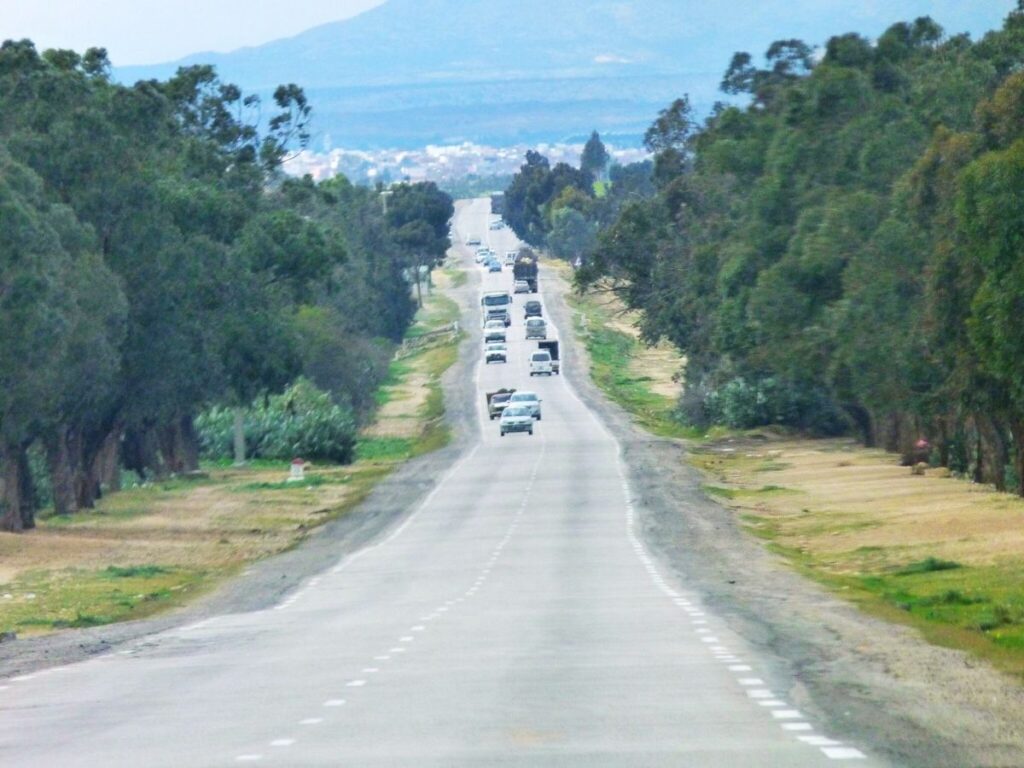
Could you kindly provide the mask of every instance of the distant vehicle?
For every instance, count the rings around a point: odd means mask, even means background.
[[[530,361],[530,376],[539,375],[544,375],[551,376],[554,372],[550,353],[546,351],[536,351],[531,354]]]
[[[465,242],[467,246],[479,246],[481,243],[481,238],[476,235],[470,235],[466,238]]]
[[[504,224],[502,220],[499,219],[494,221],[488,226],[491,231],[498,231],[504,229]]]
[[[502,266],[500,262],[493,258],[488,264],[488,268],[490,273],[498,273],[502,272]]]
[[[541,317],[532,317],[527,320],[525,325],[526,329],[525,337],[527,340],[534,339],[539,339],[543,340],[547,338],[546,331],[546,323]]]
[[[490,256],[490,252],[485,249],[480,249],[482,250],[477,251],[474,258],[475,262],[479,264],[485,262]]]
[[[536,393],[523,391],[516,391],[509,400],[509,406],[522,406],[528,408],[532,416],[539,421],[541,420],[541,401]]]
[[[524,308],[524,319],[528,319],[531,317],[542,317],[542,306],[540,301],[534,300],[525,301]]]
[[[505,266],[514,266],[516,259],[518,255],[518,251],[506,251],[504,262]]]
[[[485,293],[481,298],[481,306],[485,313],[491,309],[509,309],[512,304],[512,295],[507,291],[493,291]]]
[[[500,343],[490,343],[485,346],[485,364],[489,364],[495,362],[507,363],[507,348],[506,344]]]
[[[489,417],[491,421],[500,416],[509,403],[511,396],[515,393],[516,389],[501,389],[495,392],[486,393],[486,398]]]
[[[505,408],[501,415],[499,426],[500,436],[503,437],[508,433],[519,432],[525,432],[532,436],[534,427],[534,419],[528,407],[510,406]]]
[[[516,293],[529,293],[530,289],[529,284],[524,280],[518,280],[518,279],[514,281],[513,292]]]
[[[484,340],[485,344],[490,343],[507,343],[506,326],[501,320],[492,320],[487,322],[484,328]]]
[[[485,327],[488,321],[495,320],[501,320],[506,327],[511,326],[511,318],[510,314],[506,308],[488,308],[485,312],[483,323]]]
[[[538,342],[538,349],[546,351],[550,355],[553,374],[560,375],[560,367],[559,344],[558,340],[546,340]]]
[[[529,286],[529,292],[536,293],[538,289],[538,267],[536,258],[532,251],[527,250],[519,253],[513,266],[514,279],[519,280],[525,280]]]

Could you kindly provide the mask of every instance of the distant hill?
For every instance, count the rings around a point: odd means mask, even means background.
[[[976,36],[999,25],[1015,0],[911,0],[853,3],[842,0],[456,0],[391,0],[359,16],[315,28],[297,36],[225,54],[197,54],[162,66],[119,68],[115,75],[124,82],[171,75],[179,65],[213,63],[224,79],[264,94],[280,83],[295,82],[305,87],[316,109],[319,144],[359,148],[412,146],[467,140],[499,144],[566,140],[584,135],[592,129],[636,141],[658,110],[684,91],[706,109],[719,97],[716,88],[734,50],[762,53],[774,39],[797,37],[818,45],[830,35],[851,30],[874,36],[894,22],[930,14],[950,32],[969,31]]]

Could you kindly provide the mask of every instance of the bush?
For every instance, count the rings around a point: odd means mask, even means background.
[[[355,420],[351,409],[335,404],[329,396],[303,378],[283,393],[246,409],[244,428],[248,455],[252,458],[270,459],[287,461],[297,457],[348,464],[353,460],[356,431]],[[200,416],[196,422],[204,457],[214,459],[228,458],[232,455],[234,414],[231,408],[215,407]]]
[[[683,418],[695,426],[704,427],[710,424],[722,425],[737,429],[747,429],[774,424],[781,425],[819,434],[833,435],[845,432],[848,426],[841,412],[825,391],[813,386],[769,377],[750,380],[738,375],[717,388],[699,387],[686,396],[680,407]]]

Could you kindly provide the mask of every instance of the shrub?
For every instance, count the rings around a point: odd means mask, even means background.
[[[356,435],[356,423],[351,409],[335,404],[330,397],[307,380],[301,379],[284,392],[246,409],[244,428],[248,455],[253,458],[280,460],[286,461],[298,457],[314,460],[348,463],[352,462]],[[196,420],[204,456],[215,460],[232,456],[234,415],[231,408],[213,407]]]
[[[815,386],[769,377],[754,379],[737,376],[717,387],[696,387],[680,404],[681,417],[695,426],[703,427],[713,423],[737,429],[745,429],[774,424],[783,425],[810,432],[829,435],[840,434],[846,431],[847,423],[840,410],[826,392]]]

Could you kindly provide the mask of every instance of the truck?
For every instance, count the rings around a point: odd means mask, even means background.
[[[547,351],[550,355],[551,361],[551,367],[554,374],[560,375],[560,367],[559,344],[558,340],[546,340],[539,341],[537,346],[539,350]]]
[[[496,418],[500,417],[504,409],[508,404],[509,400],[516,390],[504,388],[493,392],[486,393],[486,400],[489,419],[493,421]]]
[[[534,253],[528,249],[523,249],[516,258],[513,268],[514,280],[523,280],[529,285],[530,293],[536,293],[538,290],[538,266],[536,257]]]
[[[485,293],[481,298],[481,307],[485,317],[489,310],[496,309],[510,309],[512,305],[512,295],[507,291],[495,291]]]

